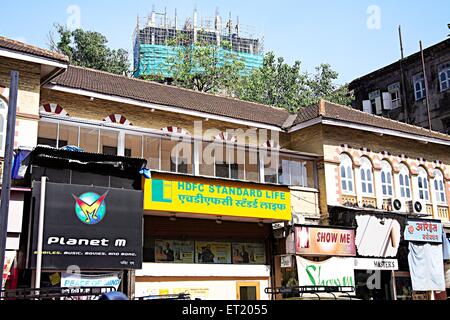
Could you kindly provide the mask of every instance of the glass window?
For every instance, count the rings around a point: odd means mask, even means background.
[[[245,149],[237,149],[234,144],[225,143],[223,144],[217,143],[215,149],[214,153],[215,157],[215,163],[216,177],[226,178],[233,179],[245,179]]]
[[[388,161],[382,161],[381,181],[382,187],[382,192],[384,197],[393,197],[393,193],[392,174],[392,168]]]
[[[425,169],[421,167],[419,168],[418,183],[419,198],[428,202],[430,198],[429,195],[429,190],[428,175]]]
[[[362,158],[361,159],[361,165],[360,169],[361,181],[362,193],[365,194],[369,195],[373,195],[373,190],[374,190],[373,186],[373,182],[372,165],[369,159],[368,159],[364,157]]]
[[[70,145],[71,146],[79,146],[78,142],[79,128],[80,127],[74,126],[70,126],[62,124],[60,124],[59,127],[59,139],[57,148],[58,147],[59,148]]]
[[[125,156],[135,158],[142,158],[143,156],[142,144],[143,138],[141,135],[132,135],[126,134],[125,137]]]
[[[415,76],[414,75],[413,80],[415,96],[416,101],[420,100],[426,97],[425,81],[424,78],[423,74],[419,74]]]
[[[400,167],[399,179],[400,191],[401,198],[407,199],[411,199],[411,194],[410,175],[409,170],[405,165],[401,164]]]
[[[441,92],[445,91],[449,89],[450,89],[450,63],[447,63],[440,66],[439,67],[439,74],[440,88]]]
[[[50,146],[51,147],[56,148],[57,146],[57,140],[58,124],[54,123],[40,121],[38,125],[38,145]]]
[[[265,150],[261,150],[260,155],[261,153],[261,159],[264,163],[264,181],[268,183],[278,184],[278,170],[279,164],[278,166],[279,158],[279,152],[277,151]]]
[[[145,136],[144,153],[143,158],[147,160],[148,164],[147,167],[154,170],[160,170],[160,140],[162,140],[158,137],[149,136]]]
[[[398,82],[388,86],[388,92],[390,93],[391,97],[392,104],[392,108],[395,109],[401,106],[401,100],[400,87],[400,83]]]
[[[215,173],[215,149],[216,145],[212,143],[206,142],[198,142],[199,147],[201,151],[199,157],[199,171],[200,175],[213,177]]]
[[[189,174],[193,173],[192,166],[192,142],[185,142],[180,139],[176,139],[162,138],[161,143],[161,170],[171,172],[178,173]]]
[[[110,155],[118,155],[118,138],[119,134],[115,131],[101,130],[100,141],[100,149],[103,154]]]
[[[94,153],[98,153],[99,151],[99,132],[101,132],[97,129],[85,128],[80,128],[80,148],[84,150],[85,152]]]
[[[260,182],[258,154],[258,150],[246,150],[245,155],[245,176],[246,180],[254,182]]]
[[[278,177],[279,175],[279,184],[284,185],[291,185],[291,176],[290,167],[291,169],[290,161],[290,157],[284,155],[280,155],[279,159]]]
[[[435,195],[437,202],[437,203],[445,205],[447,204],[445,189],[446,191],[444,179],[442,172],[439,170],[435,170],[434,175],[435,175],[434,182],[434,187]]]
[[[354,191],[354,187],[353,170],[353,164],[351,159],[348,155],[344,154],[342,156],[341,154],[340,173],[342,191],[345,193],[351,193],[351,195]]]

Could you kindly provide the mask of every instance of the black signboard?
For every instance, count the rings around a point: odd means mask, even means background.
[[[42,270],[65,270],[72,265],[84,270],[106,269],[112,270],[141,269],[143,244],[142,238],[143,218],[143,195],[141,191],[51,183],[46,183],[46,192],[43,247]],[[41,182],[33,182],[33,202],[31,208],[33,212],[33,225],[31,259],[31,269],[36,267]]]

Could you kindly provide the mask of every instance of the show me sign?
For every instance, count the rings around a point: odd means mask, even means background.
[[[260,188],[248,183],[217,181],[213,184],[206,180],[194,179],[186,177],[163,177],[156,179],[145,179],[144,186],[144,210],[168,212],[203,214],[219,216],[230,216],[284,221],[288,221],[292,219],[290,193],[288,188],[275,186]]]

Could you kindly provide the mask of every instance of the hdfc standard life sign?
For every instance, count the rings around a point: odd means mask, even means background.
[[[63,270],[75,265],[83,270],[104,269],[113,270],[140,269],[142,265],[142,241],[143,197],[142,192],[129,190],[63,184],[47,183],[46,192],[42,268],[49,270]],[[33,234],[31,262],[31,268],[36,268],[37,244],[41,182],[33,182],[33,204],[31,209],[33,213]]]
[[[165,179],[145,179],[144,184],[144,209],[152,211],[191,213],[221,216],[228,216],[263,219],[281,221],[288,221],[292,219],[290,195],[289,189],[281,187],[252,188],[250,184],[245,184],[237,182],[226,182],[222,181],[211,184],[205,183],[198,179],[193,179],[185,177],[175,179],[172,177]]]

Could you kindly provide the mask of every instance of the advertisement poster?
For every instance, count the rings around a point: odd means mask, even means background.
[[[143,221],[143,195],[141,191],[52,183],[47,183],[46,192],[42,268],[48,270],[66,270],[70,266],[75,265],[84,270],[101,269],[106,270],[141,269],[143,245],[142,235]],[[33,182],[33,189],[31,210],[34,216],[34,222],[32,234],[31,261],[30,269],[36,267],[40,199],[41,182]]]
[[[7,281],[10,274],[11,268],[14,262],[15,256],[16,256],[16,252],[14,251],[6,251],[5,253],[5,257],[3,270],[2,281],[2,288],[4,288],[6,284],[6,280]]]
[[[338,258],[334,257],[322,262],[313,262],[297,256],[297,263],[299,286],[348,286],[353,287],[355,286],[354,265],[354,258]]]
[[[225,264],[231,264],[231,243],[219,242],[195,242],[196,250],[196,263]]]
[[[168,180],[156,179],[146,179],[144,189],[144,209],[153,211],[206,214],[216,216],[231,216],[288,221],[292,219],[290,193],[288,188],[275,186],[260,188],[250,188],[248,184],[242,184],[235,182],[223,182],[215,184],[207,184],[200,181]]]
[[[266,265],[265,245],[261,243],[232,243],[232,249],[233,255],[232,260],[233,264],[253,264]]]
[[[155,240],[155,261],[158,262],[181,263],[194,263],[194,249],[195,249],[193,241],[183,241],[161,240]]]
[[[431,243],[442,243],[442,231],[443,233],[442,223],[434,221],[416,221],[408,220],[405,229],[404,237],[406,241],[428,242]]]
[[[307,226],[295,227],[296,247],[296,253],[303,255],[315,255],[338,256],[356,256],[355,239],[355,231],[352,229],[339,229]]]
[[[366,257],[374,257],[381,258],[396,257],[400,246],[401,232],[400,223],[396,220],[386,218],[382,219],[372,215],[357,215],[356,218],[357,226],[355,243],[357,250],[359,256]]]

